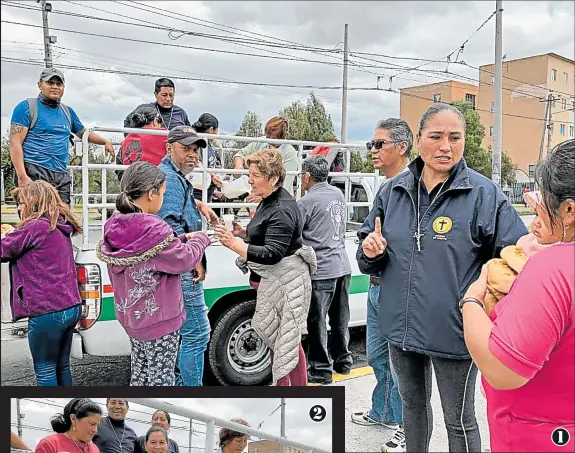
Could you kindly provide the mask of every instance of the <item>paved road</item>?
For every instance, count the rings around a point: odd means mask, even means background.
[[[129,386],[130,370],[130,364],[129,357],[104,357],[86,356],[81,360],[72,359],[72,374],[75,385],[96,386]],[[1,385],[31,386],[35,385],[32,361],[26,337],[22,338],[12,335],[4,324],[1,339]],[[367,366],[365,352],[365,328],[360,328],[352,329],[350,346],[355,360],[355,367]]]
[[[363,411],[369,408],[370,404],[371,393],[375,385],[375,379],[374,374],[347,380],[332,384],[334,386],[345,386],[346,392],[345,416],[346,420],[346,452],[381,452],[380,448],[393,434],[392,430],[382,427],[366,427],[354,424],[351,420],[351,413]],[[431,402],[433,410],[433,430],[430,447],[430,452],[444,452],[448,451],[447,435],[443,418],[438,389],[434,377]],[[480,391],[478,378],[475,395],[476,416],[478,421],[482,442],[482,451],[489,451],[489,435],[486,414],[486,402]]]

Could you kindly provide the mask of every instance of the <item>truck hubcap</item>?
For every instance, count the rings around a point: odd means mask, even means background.
[[[228,341],[227,350],[228,361],[237,372],[254,374],[262,371],[271,365],[271,355],[269,349],[255,331],[251,325],[251,320],[245,320],[236,326]]]

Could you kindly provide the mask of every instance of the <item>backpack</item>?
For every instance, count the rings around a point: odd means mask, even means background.
[[[29,108],[30,121],[30,125],[28,130],[31,130],[35,125],[37,121],[38,117],[37,98],[28,98],[27,100]],[[70,111],[66,105],[62,103],[59,104],[63,111],[70,125],[72,131],[72,123]]]

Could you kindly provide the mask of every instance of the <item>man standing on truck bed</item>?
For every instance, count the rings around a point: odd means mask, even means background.
[[[159,113],[161,121],[160,125],[166,129],[170,130],[178,126],[191,126],[188,116],[184,109],[174,104],[175,92],[175,85],[173,81],[167,78],[161,78],[156,80],[154,93],[156,101],[152,103],[144,104],[139,105],[136,109],[143,106],[155,108]],[[124,127],[129,129],[131,112],[124,121]]]
[[[351,371],[353,360],[349,347],[349,291],[351,276],[351,265],[345,249],[346,218],[345,213],[345,199],[340,189],[327,183],[329,168],[327,160],[322,155],[315,155],[304,160],[302,166],[302,186],[307,192],[298,202],[304,225],[302,235],[303,243],[313,248],[317,258],[317,271],[311,276],[312,284],[312,296],[307,320],[308,334],[306,339],[308,367],[308,383],[331,384],[333,371],[342,374],[347,374]],[[331,341],[328,348],[328,335],[326,321],[328,315],[331,329]]]
[[[22,187],[32,180],[43,180],[54,186],[65,203],[71,204],[71,179],[68,172],[70,134],[74,134],[81,138],[86,130],[74,110],[61,102],[64,92],[65,79],[62,72],[54,68],[45,68],[40,75],[38,86],[40,93],[37,98],[31,98],[21,101],[14,109],[11,120],[10,141],[10,156],[15,169],[15,186]],[[110,141],[92,132],[88,139],[90,143],[104,145],[106,153],[114,157],[114,148]]]

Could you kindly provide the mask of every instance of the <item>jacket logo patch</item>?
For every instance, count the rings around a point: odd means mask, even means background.
[[[445,234],[451,230],[453,225],[452,221],[449,217],[442,216],[435,219],[432,225],[433,230],[438,234],[442,235]]]

